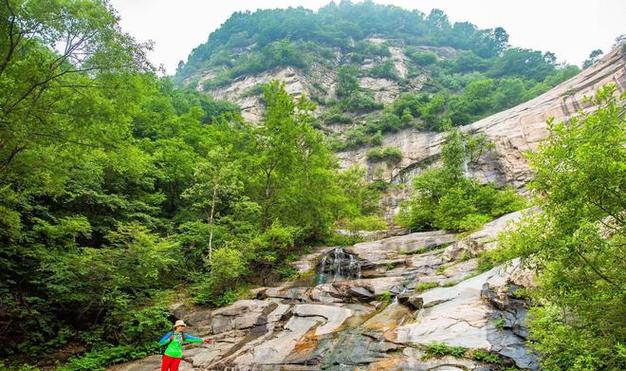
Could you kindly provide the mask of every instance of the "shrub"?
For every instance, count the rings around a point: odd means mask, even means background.
[[[427,359],[435,357],[443,357],[449,355],[459,358],[465,356],[466,348],[459,346],[451,346],[445,343],[432,343],[426,346],[424,359]]]
[[[387,305],[391,303],[393,300],[393,294],[389,291],[384,291],[384,292],[380,294],[378,299],[383,303]]]
[[[396,220],[400,225],[416,230],[445,229],[455,231],[466,231],[476,229],[492,218],[523,208],[526,204],[525,200],[510,189],[499,190],[492,184],[483,185],[474,180],[464,177],[463,172],[466,159],[476,157],[468,151],[482,152],[481,146],[474,145],[480,141],[474,141],[473,145],[467,145],[469,141],[455,128],[450,131],[441,150],[443,159],[443,168],[432,169],[423,172],[413,179],[413,194],[410,200],[402,205]]]
[[[248,272],[248,268],[247,261],[241,252],[232,248],[225,247],[219,249],[214,252],[210,266],[210,271],[207,277],[200,275],[195,279],[196,283],[191,289],[194,300],[197,304],[209,303],[216,306],[222,306],[232,303],[239,296],[240,292],[239,286],[241,277]]]
[[[394,64],[393,60],[387,60],[381,63],[380,63],[368,70],[369,75],[373,77],[379,78],[383,78],[393,80],[398,80],[399,76]]]
[[[352,123],[352,118],[349,116],[343,114],[337,110],[334,110],[334,109],[329,111],[324,115],[323,120],[325,124],[338,124],[347,125]]]
[[[487,363],[496,364],[500,364],[502,363],[498,355],[490,353],[489,351],[482,349],[476,349],[471,352],[471,356],[474,360]]]
[[[383,148],[373,148],[369,150],[366,155],[368,161],[373,162],[385,162],[388,164],[394,164],[400,162],[402,159],[402,153],[400,149],[396,147],[387,147]]]
[[[388,227],[386,222],[380,216],[374,215],[368,215],[366,216],[360,216],[353,218],[349,220],[345,223],[345,227],[350,231],[371,231],[384,230]]]
[[[426,66],[431,65],[437,62],[438,58],[436,54],[432,52],[426,51],[417,51],[407,54],[411,61],[418,65],[422,66]]]
[[[432,288],[438,287],[440,285],[436,282],[420,282],[416,284],[415,288],[415,292],[420,292],[428,290]]]
[[[358,69],[356,66],[341,66],[338,70],[337,75],[336,90],[336,94],[338,98],[348,97],[355,93],[359,90]]]
[[[383,104],[375,101],[372,95],[368,93],[360,92],[357,91],[352,93],[341,101],[340,104],[344,110],[352,112],[367,112],[377,110],[383,108]]]

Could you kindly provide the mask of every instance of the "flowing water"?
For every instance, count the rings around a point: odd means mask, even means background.
[[[323,256],[318,265],[316,280],[316,284],[320,284],[350,279],[357,279],[361,278],[361,264],[355,256],[347,252],[341,247],[337,247],[332,250]]]

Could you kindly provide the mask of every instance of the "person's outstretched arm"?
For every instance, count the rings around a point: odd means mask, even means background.
[[[194,343],[209,342],[207,338],[207,341],[204,340],[204,339],[197,337],[191,335],[185,334],[185,341],[189,342],[190,343]]]
[[[159,342],[160,346],[168,345],[167,344],[171,341],[172,334],[171,330],[170,332],[166,333],[160,340]]]

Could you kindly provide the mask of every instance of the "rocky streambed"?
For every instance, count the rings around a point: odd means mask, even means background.
[[[171,309],[174,315],[185,320],[194,334],[215,339],[215,344],[187,348],[181,370],[318,370],[496,370],[508,367],[537,369],[536,357],[524,347],[527,336],[525,303],[516,293],[521,287],[533,285],[530,273],[520,268],[518,260],[483,272],[478,271],[477,254],[496,245],[496,235],[521,216],[519,212],[506,215],[484,226],[482,230],[463,237],[441,231],[414,233],[361,243],[343,248],[322,248],[293,264],[303,275],[312,276],[316,271],[319,284],[303,285],[302,281],[286,282],[277,287],[264,287],[253,290],[252,299],[240,300],[227,307],[212,310],[179,304]],[[110,370],[150,370],[159,368],[159,355],[114,367]]]

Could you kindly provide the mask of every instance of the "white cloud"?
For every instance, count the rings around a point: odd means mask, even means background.
[[[626,32],[626,0],[592,0],[582,1],[560,0],[527,0],[521,1],[487,0],[376,0],[377,3],[396,5],[408,9],[418,9],[427,14],[432,8],[443,9],[452,21],[469,21],[482,28],[504,27],[509,32],[511,45],[554,52],[560,60],[580,65],[592,50],[599,48],[607,52],[617,36]],[[254,10],[262,8],[280,8],[300,6],[316,10],[328,3],[328,0],[232,0],[226,1],[210,0],[110,0],[121,17],[122,28],[140,41],[154,41],[154,49],[149,56],[154,65],[163,65],[169,74],[174,73],[178,61],[185,60],[193,48],[206,41],[210,33],[219,27],[235,11]]]

